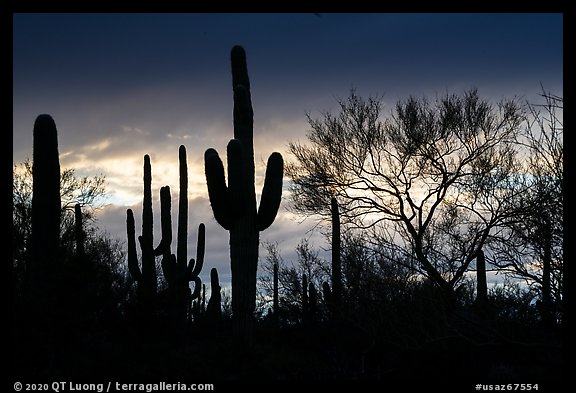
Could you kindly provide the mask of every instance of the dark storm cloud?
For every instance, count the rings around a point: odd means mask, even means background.
[[[239,42],[247,49],[256,115],[261,118],[302,118],[305,111],[322,110],[333,104],[333,97],[345,95],[354,85],[364,94],[387,93],[392,102],[407,94],[417,94],[479,86],[487,94],[525,94],[538,91],[540,82],[552,89],[560,89],[562,77],[562,14],[327,14],[320,18],[304,14],[15,14],[14,19],[14,84],[15,150],[26,149],[30,137],[20,137],[38,113],[49,112],[61,119],[74,118],[75,131],[65,135],[71,143],[112,133],[124,125],[141,128],[144,123],[159,134],[173,132],[194,122],[200,129],[212,119],[229,120],[231,113],[231,86],[229,72],[229,49]]]

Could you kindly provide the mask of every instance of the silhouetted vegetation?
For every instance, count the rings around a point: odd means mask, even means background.
[[[170,209],[170,190],[168,186],[161,188],[161,217],[162,239],[159,246],[154,250],[155,256],[162,255],[162,260],[161,264],[164,277],[168,285],[166,292],[169,312],[168,317],[175,327],[181,329],[185,323],[192,321],[191,303],[200,297],[200,292],[202,288],[202,283],[199,275],[203,267],[205,250],[205,227],[203,223],[199,224],[196,259],[187,260],[188,216],[188,178],[185,147],[183,145],[179,147],[180,177],[177,247],[177,255],[171,254],[172,228]],[[194,292],[190,288],[190,282],[194,282]]]
[[[331,254],[327,262],[306,238],[296,246],[296,261],[285,261],[276,242],[263,245],[268,255],[259,259],[259,232],[273,224],[280,205],[284,162],[279,152],[270,154],[260,204],[256,205],[251,94],[244,49],[235,46],[231,53],[234,96],[234,138],[228,143],[227,183],[222,162],[214,148],[205,152],[205,170],[210,201],[216,222],[229,231],[233,295],[221,287],[217,269],[210,268],[210,298],[198,275],[205,264],[205,226],[199,224],[196,257],[188,260],[188,174],[185,146],[179,146],[179,205],[176,255],[171,253],[172,233],[170,185],[160,188],[161,241],[154,248],[150,155],[144,155],[142,229],[137,251],[134,213],[128,208],[126,246],[96,229],[89,209],[97,197],[104,194],[103,178],[77,180],[72,171],[60,170],[56,124],[49,115],[39,115],[34,126],[34,161],[14,170],[13,205],[13,376],[23,379],[67,380],[106,376],[107,380],[208,382],[222,380],[389,380],[453,382],[462,379],[478,382],[535,383],[562,378],[563,279],[563,188],[561,122],[554,114],[562,100],[546,93],[546,117],[531,109],[540,133],[522,115],[516,102],[505,101],[495,109],[475,91],[442,97],[434,104],[414,98],[399,102],[392,117],[380,120],[381,103],[375,99],[363,100],[354,93],[340,104],[342,113],[311,121],[310,145],[290,144],[297,161],[287,165],[295,210],[325,219]],[[492,270],[527,280],[521,285],[507,277],[503,284],[490,285],[486,274]],[[530,156],[525,166],[518,154],[522,146]]]
[[[234,137],[227,146],[228,164],[228,186],[225,180],[223,164],[216,150],[211,148],[205,151],[205,169],[210,201],[215,218],[222,227],[230,232],[230,251],[232,278],[232,300],[233,316],[238,334],[247,346],[251,346],[253,325],[253,316],[255,309],[259,238],[259,232],[268,228],[274,221],[281,201],[283,170],[283,159],[279,152],[272,153],[268,160],[265,181],[259,206],[256,210],[256,196],[254,182],[253,113],[251,101],[250,86],[244,49],[236,45],[231,51],[232,75],[232,84],[234,91]]]

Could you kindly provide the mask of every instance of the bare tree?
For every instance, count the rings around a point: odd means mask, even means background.
[[[381,120],[382,101],[380,97],[364,99],[352,91],[347,100],[339,100],[340,112],[336,115],[326,113],[319,119],[308,118],[311,129],[308,134],[308,143],[291,142],[288,148],[296,159],[287,166],[286,172],[291,179],[291,193],[295,211],[328,217],[331,196],[338,198],[343,223],[359,229],[370,229],[378,244],[387,247],[385,255],[394,256],[396,261],[423,275],[451,294],[478,253],[503,224],[519,219],[518,203],[524,190],[518,179],[518,164],[516,158],[515,141],[522,124],[521,108],[515,100],[506,100],[495,105],[480,98],[475,88],[459,96],[446,94],[431,102],[413,97],[398,102],[390,117]]]
[[[302,239],[296,247],[297,260],[291,263],[286,263],[280,253],[277,242],[264,244],[267,254],[265,260],[261,262],[260,267],[259,282],[260,294],[259,299],[260,307],[265,307],[270,305],[273,300],[273,283],[274,265],[278,265],[279,305],[282,313],[290,318],[300,314],[302,294],[304,290],[302,283],[302,277],[304,273],[307,277],[307,282],[313,284],[316,289],[322,288],[322,283],[328,279],[330,273],[329,271],[328,262],[321,258],[318,251],[314,250],[307,239]],[[322,300],[321,295],[318,294],[318,302]]]
[[[527,103],[528,111],[523,132],[518,136],[517,143],[523,147],[526,155],[525,163],[522,169],[526,191],[523,197],[522,204],[526,212],[524,219],[511,223],[507,230],[500,233],[503,239],[494,250],[492,264],[511,276],[522,278],[530,285],[539,288],[542,317],[545,322],[550,323],[556,318],[553,314],[554,305],[561,304],[563,285],[563,153],[563,98],[545,91],[543,87],[541,96],[544,100],[543,104]]]

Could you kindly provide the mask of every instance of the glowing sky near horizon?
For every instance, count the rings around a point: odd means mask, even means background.
[[[412,95],[432,97],[447,92],[459,93],[476,86],[481,95],[496,100],[516,96],[532,100],[540,91],[540,85],[560,96],[563,92],[563,14],[220,14],[20,14],[13,15],[13,162],[17,163],[32,155],[32,127],[37,114],[50,113],[58,126],[61,167],[75,169],[78,175],[106,175],[109,205],[98,214],[99,225],[115,236],[125,239],[125,208],[132,207],[139,225],[142,190],[142,155],[151,155],[155,214],[159,215],[158,188],[170,184],[173,198],[173,222],[176,226],[178,187],[178,147],[183,143],[187,147],[189,174],[189,254],[195,253],[197,224],[207,223],[207,250],[204,282],[210,267],[217,266],[223,277],[228,274],[228,235],[212,218],[204,179],[203,156],[205,149],[215,147],[224,159],[226,145],[232,134],[232,96],[229,53],[233,45],[240,44],[246,49],[252,88],[258,193],[262,187],[263,164],[271,152],[280,150],[288,161],[287,142],[305,139],[307,129],[306,112],[318,117],[321,112],[336,110],[336,97],[346,97],[352,87],[362,96],[382,94],[388,112],[397,100]],[[262,240],[279,241],[286,260],[294,257],[294,248],[301,238],[312,236],[317,248],[328,247],[321,236],[308,232],[315,222],[302,220],[287,212],[288,194],[273,226],[262,234]]]

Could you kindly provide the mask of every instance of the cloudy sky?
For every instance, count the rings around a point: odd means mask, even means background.
[[[482,96],[495,100],[517,96],[531,100],[538,96],[541,84],[554,94],[563,95],[563,14],[330,14],[95,14],[40,14],[13,14],[13,162],[18,163],[32,157],[32,127],[37,114],[49,113],[58,126],[61,167],[75,169],[78,176],[105,174],[107,181],[107,206],[98,214],[98,226],[124,240],[126,208],[134,209],[137,229],[141,220],[143,154],[151,155],[155,215],[159,215],[159,187],[170,185],[173,199],[173,223],[176,227],[178,187],[178,148],[182,143],[187,148],[189,176],[189,257],[195,256],[197,224],[206,223],[207,246],[203,281],[213,266],[218,268],[223,281],[229,280],[228,235],[212,218],[204,177],[203,156],[205,149],[214,146],[225,160],[225,147],[232,134],[232,95],[229,52],[236,43],[246,48],[254,111],[254,140],[257,169],[257,193],[261,192],[264,162],[272,151],[280,151],[288,161],[287,142],[306,139],[306,112],[318,117],[321,112],[336,110],[336,97],[346,97],[352,87],[361,95],[383,95],[387,108],[408,95],[433,97],[447,92],[458,93],[476,86]],[[279,241],[285,260],[294,259],[294,246],[308,236],[317,248],[328,247],[322,236],[308,232],[315,222],[288,214],[286,194],[275,223],[260,236],[263,241]],[[155,235],[159,240],[159,222],[156,218]]]

